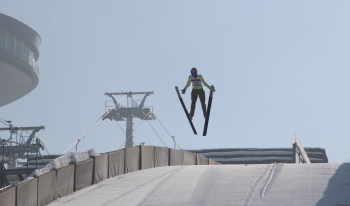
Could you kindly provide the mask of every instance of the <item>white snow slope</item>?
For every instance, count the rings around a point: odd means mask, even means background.
[[[263,206],[267,205],[286,206],[292,205],[299,206],[331,206],[350,205],[350,162],[341,164],[279,164],[257,165],[214,165],[174,166],[154,168],[130,173],[105,180],[99,183],[76,192],[68,196],[56,200],[49,205],[51,206],[65,205],[63,206],[76,205],[90,206],[103,205],[207,205],[252,205]]]

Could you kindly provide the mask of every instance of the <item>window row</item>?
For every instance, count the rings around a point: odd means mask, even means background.
[[[0,30],[0,50],[5,51],[5,52],[13,55],[27,62],[34,67],[35,67],[35,61],[34,52],[30,45],[25,42],[21,39],[9,33],[2,30]]]

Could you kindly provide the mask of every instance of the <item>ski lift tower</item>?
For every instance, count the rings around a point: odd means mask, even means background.
[[[133,92],[129,92],[113,93],[105,93],[105,95],[111,97],[115,106],[113,110],[109,109],[105,114],[103,120],[108,119],[118,121],[126,121],[126,137],[125,148],[133,147],[133,118],[138,118],[142,120],[155,120],[156,116],[151,112],[150,108],[145,108],[144,105],[146,98],[154,92]],[[119,104],[114,95],[126,95],[127,99],[127,107],[123,107],[123,106]],[[144,95],[143,99],[139,105],[137,104],[136,100],[133,99],[133,95]],[[106,108],[108,107],[106,103]]]

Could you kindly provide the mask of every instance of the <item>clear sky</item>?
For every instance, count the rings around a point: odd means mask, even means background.
[[[59,153],[84,134],[105,112],[105,101],[111,99],[103,93],[129,91],[137,92],[154,91],[147,99],[145,105],[152,106],[154,112],[182,149],[225,148],[258,148],[291,147],[296,133],[304,147],[324,147],[330,162],[345,162],[350,158],[350,111],[349,107],[350,51],[350,1],[152,1],[94,1],[0,0],[0,12],[25,23],[38,32],[42,39],[38,64],[40,68],[40,80],[37,88],[27,95],[13,103],[0,108],[0,118],[13,121],[16,126],[37,126],[44,125],[46,129],[37,133],[46,145],[50,153]],[[208,83],[216,86],[207,137],[201,136],[204,123],[198,100],[196,113],[193,121],[199,135],[193,134],[174,89],[175,85],[184,88],[192,67],[196,67]],[[125,134],[116,122],[106,120],[99,123],[78,146],[79,151],[94,148],[99,152],[106,152],[118,149],[125,142]],[[148,145],[165,146],[145,120],[135,131],[135,145],[144,142]],[[168,147],[174,147],[173,142],[158,120],[149,122]],[[188,109],[190,105],[190,89],[183,97]],[[0,131],[0,138],[8,138],[8,133]],[[140,123],[140,119],[134,119],[134,128]],[[124,130],[126,122],[118,122]],[[207,98],[210,90],[205,89]],[[142,99],[141,94],[135,99]],[[121,104],[127,105],[124,99]]]

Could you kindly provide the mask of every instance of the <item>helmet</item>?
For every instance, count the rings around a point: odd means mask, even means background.
[[[194,76],[197,76],[197,70],[194,66],[191,70],[191,74]]]

